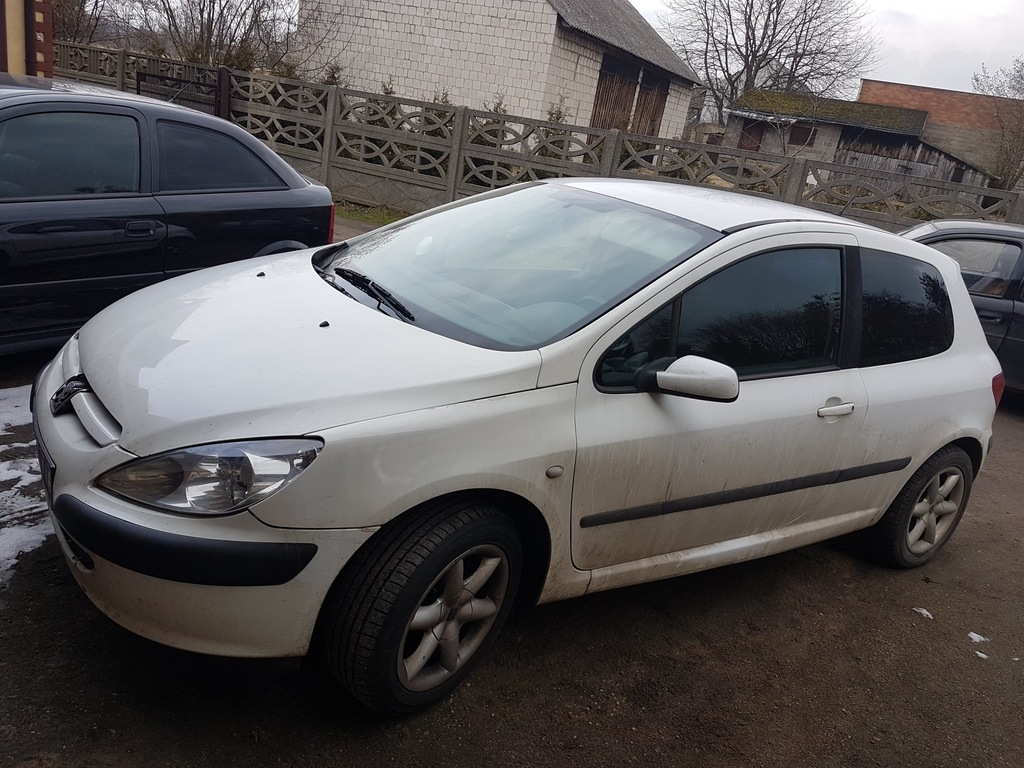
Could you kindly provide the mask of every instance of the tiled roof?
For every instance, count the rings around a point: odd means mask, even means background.
[[[617,48],[661,69],[696,84],[701,84],[698,76],[672,49],[668,44],[627,0],[548,0],[565,25]]]
[[[751,90],[731,103],[728,111],[739,113],[751,113],[771,119],[794,119],[856,127],[917,137],[922,135],[928,116],[926,111],[883,105],[824,98],[808,94],[759,90]]]

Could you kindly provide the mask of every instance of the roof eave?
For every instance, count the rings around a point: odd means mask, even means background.
[[[755,119],[767,122],[784,123],[789,124],[799,121],[837,125],[844,127],[863,129],[920,139],[923,131],[899,129],[821,116],[791,115],[761,112],[757,110],[730,107],[725,109],[726,113],[749,119]]]

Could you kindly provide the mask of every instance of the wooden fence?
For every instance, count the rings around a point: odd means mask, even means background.
[[[262,140],[299,169],[327,184],[339,199],[415,212],[483,191],[523,181],[555,177],[582,176],[653,179],[725,189],[829,211],[896,231],[931,219],[961,217],[1024,223],[1024,194],[809,160],[798,156],[776,155],[531,119],[442,104],[235,71],[221,73],[230,77],[229,119]],[[213,83],[218,70],[115,50],[57,42],[54,75],[134,91],[136,74],[142,71]]]

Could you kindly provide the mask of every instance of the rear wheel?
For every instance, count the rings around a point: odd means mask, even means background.
[[[325,632],[327,659],[335,675],[365,706],[382,713],[411,712],[440,700],[465,679],[500,630],[512,606],[521,571],[521,544],[515,527],[504,512],[488,505],[466,503],[441,506],[381,534],[351,563],[339,586],[328,598]]]
[[[878,556],[887,564],[903,568],[917,567],[932,559],[953,534],[966,508],[973,482],[973,467],[967,454],[959,447],[950,445],[940,450],[925,462],[914,474],[875,527],[868,532]]]

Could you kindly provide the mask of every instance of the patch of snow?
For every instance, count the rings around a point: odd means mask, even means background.
[[[19,555],[38,547],[53,530],[47,516],[47,509],[42,497],[41,479],[37,460],[33,457],[0,461],[0,530],[0,587],[9,581],[13,566]],[[30,445],[0,446],[0,450],[15,447],[29,447]],[[0,413],[0,423],[4,423],[4,416]],[[1,395],[12,390],[0,390]]]
[[[7,428],[13,426],[22,426],[30,424],[32,420],[29,404],[29,399],[31,388],[30,384],[19,387],[0,389],[0,435],[7,434]]]
[[[0,528],[0,587],[6,585],[12,574],[13,567],[19,555],[32,550],[41,545],[49,535],[53,534],[53,529],[48,519],[33,524],[8,526]]]
[[[976,654],[979,658],[984,659],[988,659],[989,657],[988,655],[980,651],[975,651]]]
[[[934,618],[932,614],[925,608],[916,607],[912,609],[923,617],[930,620]]]
[[[990,639],[974,632],[969,632],[968,635],[969,638],[972,642],[977,643],[988,642]]]
[[[36,458],[16,459],[8,461],[0,461],[0,482],[15,480],[14,488],[20,488],[40,480],[41,476]]]

